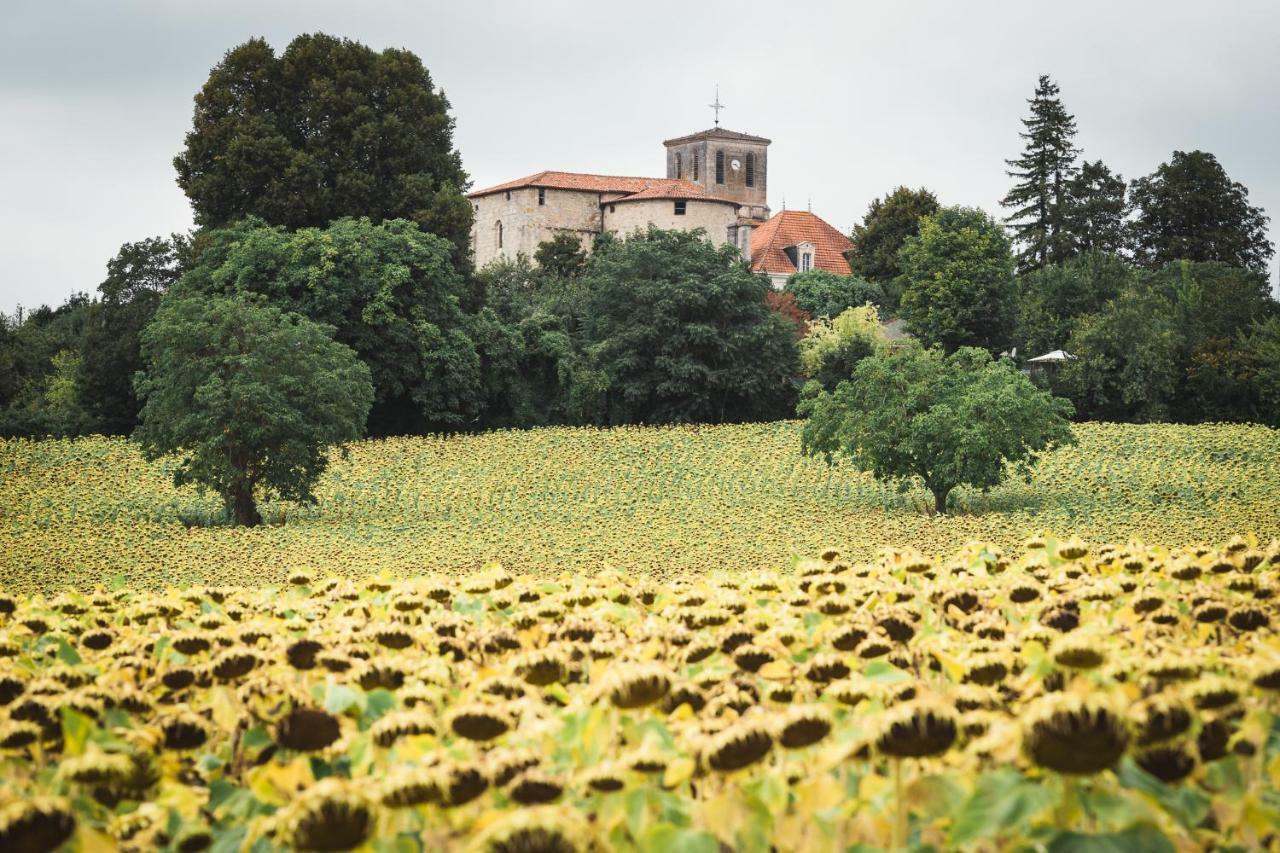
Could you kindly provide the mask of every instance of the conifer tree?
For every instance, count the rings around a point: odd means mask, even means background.
[[[1022,157],[1005,162],[1013,169],[1006,174],[1018,181],[1002,201],[1002,206],[1012,210],[1005,220],[1013,229],[1015,241],[1019,244],[1018,265],[1021,273],[1066,260],[1071,254],[1071,242],[1063,232],[1061,219],[1068,196],[1068,185],[1076,173],[1075,156],[1080,152],[1073,145],[1076,128],[1074,117],[1066,111],[1058,96],[1060,88],[1046,75],[1041,75],[1033,97],[1030,101],[1031,116],[1023,120],[1025,131],[1019,135],[1026,143]]]

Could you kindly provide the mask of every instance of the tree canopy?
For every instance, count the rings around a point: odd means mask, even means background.
[[[1065,347],[1078,319],[1101,311],[1108,301],[1118,296],[1134,279],[1134,270],[1120,257],[1097,251],[1089,251],[1060,264],[1054,264],[1018,277],[1018,320],[1015,341],[1025,356],[1032,357]]]
[[[884,306],[896,311],[901,294],[896,285],[899,274],[898,253],[905,240],[918,234],[920,220],[937,212],[939,205],[935,195],[923,187],[913,190],[904,186],[900,186],[882,199],[877,198],[872,201],[862,222],[854,226],[852,238],[854,245],[847,255],[854,275],[879,285],[885,294]]]
[[[336,221],[326,228],[302,228],[292,232],[252,219],[210,233],[198,260],[173,288],[179,295],[251,292],[265,295],[273,305],[335,328],[335,340],[352,348],[370,368],[376,397],[368,428],[375,434],[454,428],[474,421],[482,413],[481,364],[461,302],[466,294],[464,280],[451,264],[448,242],[403,219],[379,223],[349,218]]]
[[[369,371],[350,348],[331,340],[332,329],[265,304],[265,300],[245,294],[166,299],[141,337],[145,372],[138,378],[137,391],[144,403],[135,437],[148,459],[177,455],[174,484],[194,483],[220,494],[234,523],[252,526],[262,522],[255,501],[263,494],[298,501],[314,500],[311,487],[327,465],[329,447],[360,437],[373,395]]]
[[[1018,181],[1001,202],[1010,212],[1006,220],[1012,228],[1019,248],[1018,267],[1023,272],[1067,259],[1072,250],[1063,228],[1062,213],[1067,204],[1068,187],[1076,173],[1075,158],[1080,151],[1073,146],[1076,127],[1074,117],[1066,111],[1059,96],[1059,87],[1046,75],[1041,75],[1033,96],[1029,101],[1030,116],[1022,120],[1024,131],[1020,135],[1025,142],[1024,151],[1020,157],[1005,162],[1012,168],[1007,174]]]
[[[1128,204],[1126,198],[1126,184],[1122,176],[1115,174],[1100,160],[1082,163],[1078,173],[1066,183],[1059,220],[1063,242],[1062,252],[1065,259],[1080,253],[1093,251],[1117,254],[1128,248]]]
[[[786,283],[783,291],[794,295],[797,306],[812,317],[835,317],[847,309],[869,303],[879,306],[883,304],[884,294],[879,285],[851,275],[841,275],[825,270],[812,270],[807,272],[793,274]]]
[[[949,353],[963,346],[977,346],[996,353],[1010,344],[1016,319],[1016,293],[1013,260],[1008,239],[1003,228],[980,209],[949,206],[922,220],[918,236],[908,238],[899,254],[903,294],[900,314],[907,322],[908,331],[928,345],[940,345]]]
[[[1231,179],[1213,154],[1202,151],[1175,151],[1169,162],[1162,164],[1153,174],[1135,180],[1130,188],[1130,203],[1136,214],[1132,227],[1133,253],[1138,264],[1157,268],[1173,261],[1215,261],[1263,273],[1274,254],[1274,246],[1267,238],[1268,218],[1262,209],[1249,204],[1248,191],[1242,184]]]
[[[801,412],[809,418],[802,431],[803,451],[832,461],[838,455],[848,457],[858,469],[871,472],[880,481],[895,482],[904,491],[917,480],[933,495],[935,512],[946,513],[949,493],[961,484],[987,490],[1003,482],[1011,472],[1028,476],[1040,453],[1074,441],[1070,426],[1071,404],[1035,387],[1008,362],[994,361],[986,351],[966,347],[946,356],[940,350],[911,347],[886,355],[876,355],[860,360],[849,380],[802,403]]]
[[[765,306],[766,279],[751,272],[734,246],[714,246],[700,233],[651,229],[598,248],[584,277],[587,293],[585,345],[608,382],[602,418],[608,423],[721,422],[784,417],[794,400],[793,377],[798,373],[798,357],[792,325]]]
[[[403,217],[452,242],[455,263],[465,259],[473,209],[463,194],[469,182],[453,143],[454,124],[447,99],[416,55],[400,48],[375,51],[357,42],[317,33],[295,37],[279,57],[263,39],[252,39],[228,51],[195,98],[193,124],[182,153],[174,159],[179,184],[191,201],[198,226],[215,229],[250,215],[287,228],[324,227],[345,216],[368,217],[375,223]]]
[[[812,322],[806,336],[799,341],[803,373],[811,382],[806,385],[802,392],[810,396],[818,387],[832,392],[839,383],[848,379],[859,361],[874,354],[885,351],[887,344],[877,310],[872,304],[848,309],[834,318],[819,318]]]

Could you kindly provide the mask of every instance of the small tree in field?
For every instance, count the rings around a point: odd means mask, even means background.
[[[936,512],[946,513],[948,495],[956,486],[968,485],[987,490],[1003,482],[1011,472],[1028,477],[1040,453],[1075,441],[1068,420],[1072,404],[1041,391],[1006,362],[996,362],[983,350],[965,347],[948,356],[935,349],[910,348],[890,355],[876,355],[860,360],[850,380],[801,403],[801,414],[810,416],[803,429],[802,446],[808,455],[821,455],[830,463],[836,454],[847,455],[860,470],[871,472],[878,480],[896,482],[904,492],[917,477],[934,496]]]
[[[326,466],[328,447],[359,437],[374,396],[369,371],[350,348],[331,340],[331,328],[253,301],[253,296],[213,296],[166,300],[142,335],[142,354],[146,369],[135,384],[144,403],[135,437],[149,461],[169,454],[180,457],[174,484],[194,483],[218,492],[235,524],[252,526],[262,523],[254,495],[263,491],[289,500],[314,501],[311,488]]]

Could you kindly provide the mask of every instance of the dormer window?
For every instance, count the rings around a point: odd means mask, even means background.
[[[801,258],[802,262],[801,272],[806,272],[810,271],[812,267],[812,254],[808,252],[803,253]]]

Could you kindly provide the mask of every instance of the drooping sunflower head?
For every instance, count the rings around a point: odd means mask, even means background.
[[[670,672],[665,668],[656,664],[630,664],[616,666],[609,675],[605,688],[610,701],[616,707],[627,710],[641,708],[661,701],[671,690],[673,682]]]
[[[55,851],[75,833],[76,819],[69,804],[59,799],[37,797],[28,799],[17,800],[0,807],[0,850],[25,851]]]
[[[282,748],[305,752],[312,752],[325,749],[338,740],[341,735],[341,728],[338,718],[322,709],[309,707],[296,707],[280,719],[275,728],[275,741]]]
[[[448,717],[448,726],[456,734],[467,739],[477,741],[488,741],[498,737],[513,728],[514,724],[510,714],[504,709],[496,705],[480,704],[471,704],[453,708]]]
[[[426,708],[414,708],[416,709],[388,713],[376,721],[369,729],[369,734],[375,743],[384,748],[388,748],[404,737],[436,734],[436,717]]]
[[[1037,766],[1068,775],[1091,775],[1112,767],[1124,753],[1130,742],[1130,732],[1111,697],[1097,694],[1085,696],[1069,693],[1062,693],[1041,698],[1026,714],[1023,721],[1023,752]]]
[[[1173,784],[1181,781],[1192,773],[1198,763],[1194,746],[1185,740],[1179,739],[1161,743],[1139,750],[1134,757],[1135,762],[1144,770],[1166,784]]]
[[[1055,641],[1051,650],[1051,655],[1055,663],[1068,669],[1085,670],[1097,668],[1106,661],[1106,652],[1101,642],[1093,637],[1078,633],[1063,636]]]
[[[796,706],[788,709],[780,722],[777,734],[778,743],[787,749],[800,749],[814,744],[824,739],[830,734],[832,727],[831,715],[821,706]]]
[[[1175,697],[1163,694],[1158,694],[1139,703],[1135,710],[1134,720],[1136,732],[1136,746],[1143,747],[1169,740],[1185,733],[1190,729],[1193,722],[1193,715],[1191,710],[1186,704]]]
[[[744,720],[722,730],[708,738],[702,749],[702,755],[705,766],[718,772],[731,772],[745,768],[764,758],[774,747],[774,736],[763,723],[749,720]]]
[[[587,834],[579,819],[571,812],[550,806],[536,806],[515,811],[493,824],[477,839],[476,848],[487,853],[576,853],[587,848]]]
[[[958,720],[953,710],[940,704],[924,699],[907,701],[886,711],[880,722],[874,744],[877,752],[897,758],[917,758],[938,755],[947,751],[955,743],[958,733]]]
[[[305,790],[284,807],[276,816],[277,837],[297,850],[350,850],[362,844],[371,834],[376,818],[373,804],[368,800],[357,783],[329,776]]]
[[[411,766],[400,765],[378,784],[378,798],[384,806],[396,808],[417,806],[440,801],[441,796],[440,775],[437,768],[417,765]]]

